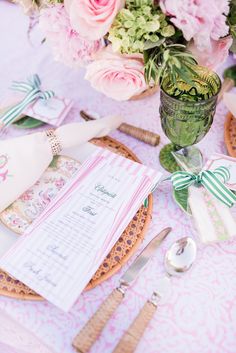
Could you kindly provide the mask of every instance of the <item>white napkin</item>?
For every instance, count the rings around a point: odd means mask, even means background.
[[[18,198],[24,192],[36,182],[51,162],[53,158],[52,148],[48,137],[46,136],[46,132],[41,132],[7,140],[0,141],[0,212],[2,211]],[[106,135],[111,131],[119,126],[122,122],[122,118],[118,116],[112,116],[94,121],[79,123],[75,123],[64,125],[55,130],[55,134],[59,141],[62,148],[62,154],[64,149],[79,145],[95,137],[101,137]]]
[[[235,93],[231,93],[227,92],[228,93],[224,93],[223,97],[223,101],[226,106],[227,107],[234,117],[236,117],[236,97]]]

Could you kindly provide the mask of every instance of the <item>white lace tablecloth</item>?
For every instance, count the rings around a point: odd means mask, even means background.
[[[137,353],[236,353],[236,240],[208,246],[200,246],[196,263],[192,270],[180,279],[173,279],[172,291],[159,307],[155,316],[145,333],[137,349]],[[22,13],[18,7],[0,0],[0,98],[4,95],[13,79],[23,79],[36,72],[40,75],[45,87],[56,90],[56,94],[75,99],[75,105],[65,122],[79,120],[79,109],[88,109],[104,115],[116,113],[124,115],[128,122],[159,133],[161,137],[161,144],[157,147],[151,147],[118,132],[113,136],[131,148],[144,163],[155,168],[160,168],[158,158],[160,147],[168,141],[161,129],[159,115],[159,98],[158,94],[144,100],[120,103],[111,100],[91,89],[88,82],[83,79],[84,72],[66,68],[62,64],[54,62],[47,44],[39,45],[40,38],[33,33],[33,46],[28,42],[26,34],[29,21]],[[47,302],[32,302],[0,297],[0,329],[1,353],[20,352],[35,353],[39,352],[72,353],[71,343],[73,338],[96,310],[101,303],[117,284],[122,273],[130,265],[134,257],[120,272],[93,290],[82,294],[71,312],[65,314]],[[166,250],[174,240],[183,236],[191,236],[190,221],[173,202],[170,185],[166,182],[154,195],[153,219],[142,247],[164,227],[171,226],[173,230],[156,254],[156,256],[128,292],[123,302],[109,322],[101,336],[93,347],[90,353],[110,353],[122,335],[151,293],[157,279],[163,272],[163,258]],[[222,103],[218,106],[213,125],[207,136],[199,145],[205,158],[215,152],[226,152],[223,136],[223,128],[226,110]],[[27,131],[11,128],[7,137],[21,135]]]

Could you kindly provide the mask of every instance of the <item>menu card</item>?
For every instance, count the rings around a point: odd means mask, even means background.
[[[42,214],[16,243],[0,260],[0,267],[63,310],[68,311],[78,298],[80,294],[131,220],[146,197],[157,185],[161,177],[161,173],[106,150],[99,148],[90,158],[85,161],[72,181],[63,189]]]

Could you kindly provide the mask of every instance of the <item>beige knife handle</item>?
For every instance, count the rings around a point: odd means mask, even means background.
[[[159,144],[160,140],[160,136],[157,134],[147,130],[131,125],[130,124],[122,123],[118,129],[120,131],[148,144],[153,146],[157,146]]]
[[[133,353],[135,350],[144,332],[152,318],[156,310],[157,306],[150,301],[147,301],[143,307],[138,315],[128,329],[124,334],[118,344],[115,348],[113,352],[114,353]]]
[[[219,103],[222,99],[224,94],[225,93],[229,91],[235,86],[234,81],[233,79],[228,78],[224,79],[224,80],[222,84],[221,89],[219,93],[217,102]]]
[[[88,352],[99,336],[104,328],[106,324],[121,302],[124,296],[124,293],[118,289],[115,289],[107,298],[101,305],[95,313],[74,339],[73,342],[73,347],[80,353],[84,353]]]

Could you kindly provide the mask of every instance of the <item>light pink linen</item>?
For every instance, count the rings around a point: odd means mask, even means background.
[[[28,352],[36,353],[54,353],[52,349],[43,344],[37,337],[28,330],[21,326],[14,320],[2,310],[0,310],[0,353],[30,353]]]
[[[200,247],[196,262],[192,270],[181,279],[174,279],[171,292],[159,308],[137,348],[136,353],[235,353],[236,341],[236,241]],[[151,147],[118,132],[112,135],[132,149],[144,163],[152,167],[159,167],[158,155],[161,146],[168,142],[161,129],[159,114],[159,95],[135,102],[116,102],[93,90],[87,81],[83,80],[84,73],[71,70],[60,64],[54,62],[47,46],[31,47],[26,38],[27,20],[15,6],[0,1],[0,33],[4,33],[0,48],[6,54],[0,56],[1,79],[0,84],[0,97],[14,79],[18,79],[20,75],[25,77],[31,73],[38,72],[46,87],[52,87],[58,94],[75,100],[75,105],[66,122],[79,120],[79,109],[89,109],[97,112],[103,116],[109,114],[119,114],[125,117],[128,122],[156,132],[161,135],[161,144],[157,147]],[[111,353],[123,333],[150,295],[159,277],[163,274],[163,259],[165,252],[173,241],[183,236],[193,235],[190,221],[174,203],[172,198],[170,184],[166,183],[154,196],[154,206],[152,222],[141,248],[164,227],[172,226],[173,230],[165,241],[148,267],[127,294],[126,298],[106,327],[102,335],[89,353]],[[132,262],[133,258],[119,273],[96,288],[81,295],[72,312],[66,315],[45,302],[27,302],[0,297],[0,308],[39,337],[44,344],[54,348],[55,353],[75,353],[71,345],[72,339],[117,284],[121,275]],[[205,158],[215,152],[226,153],[223,137],[224,119],[227,111],[222,102],[217,111],[211,130],[199,145]],[[12,128],[8,136],[22,135],[23,131]],[[235,63],[230,58],[226,64],[231,65]]]

